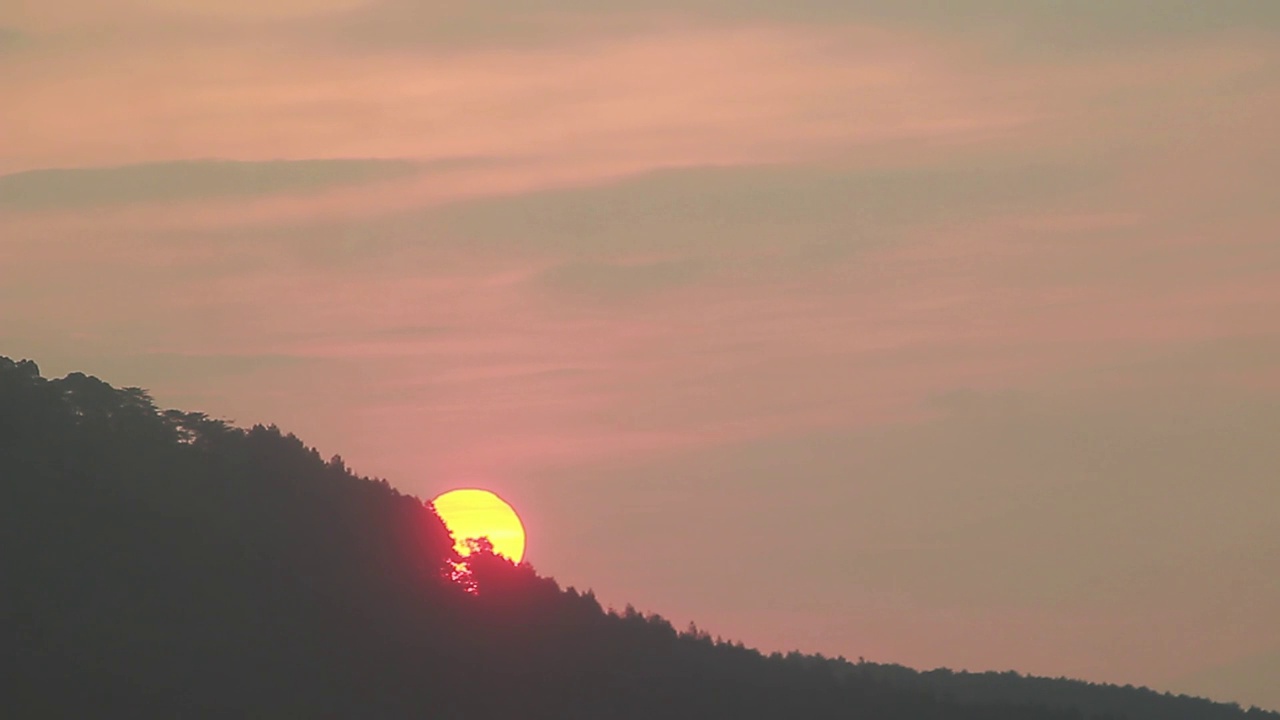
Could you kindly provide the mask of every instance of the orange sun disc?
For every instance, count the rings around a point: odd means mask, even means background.
[[[517,563],[523,559],[526,543],[525,531],[522,523],[512,506],[490,491],[479,489],[459,489],[446,492],[436,497],[431,503],[455,541],[455,550],[464,558],[470,551],[466,541],[487,538],[492,545],[494,553]]]

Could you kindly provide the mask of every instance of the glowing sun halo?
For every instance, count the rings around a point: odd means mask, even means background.
[[[524,555],[526,540],[523,524],[511,505],[490,491],[478,489],[459,489],[446,492],[436,497],[431,503],[455,540],[455,547],[460,556],[470,554],[466,541],[472,539],[487,538],[492,544],[494,552],[516,563],[520,562]]]

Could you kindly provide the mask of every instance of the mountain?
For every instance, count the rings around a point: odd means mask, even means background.
[[[273,427],[237,428],[199,413],[160,410],[140,388],[118,388],[81,373],[45,380],[34,363],[0,358],[0,629],[12,670],[0,676],[7,717],[570,718],[823,718],[1064,720],[1093,717],[1280,720],[1279,714],[1142,690],[1005,674],[921,673],[905,668],[803,655],[770,655],[716,640],[694,626],[680,633],[658,615],[603,609],[595,598],[487,553],[470,557],[471,590],[453,581],[453,542],[431,507],[381,481],[356,475],[337,456],[327,461],[294,437]]]

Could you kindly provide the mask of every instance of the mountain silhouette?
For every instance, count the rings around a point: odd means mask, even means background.
[[[680,632],[658,615],[603,609],[591,592],[579,592],[479,548],[467,561],[467,583],[456,582],[452,539],[430,506],[378,480],[363,477],[274,427],[238,428],[200,413],[160,410],[141,388],[116,388],[81,372],[45,380],[34,363],[0,357],[0,625],[9,668],[0,683],[6,717],[494,718],[824,718],[1052,720],[1122,717],[1153,720],[1253,718],[1280,720],[1280,714],[1141,689],[1000,673],[918,672],[904,667],[794,653],[769,655],[712,637],[694,625]]]

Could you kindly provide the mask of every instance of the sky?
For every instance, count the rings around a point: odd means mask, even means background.
[[[680,0],[476,0],[0,0],[0,354],[37,360],[47,377],[78,371],[151,390],[159,405],[206,412],[242,424],[273,423],[424,500],[455,486],[487,487],[511,501],[529,529],[528,561],[561,582],[756,646],[930,667],[1003,670],[1144,685],[1280,710],[1280,210],[1280,3],[1245,0],[963,0]]]

